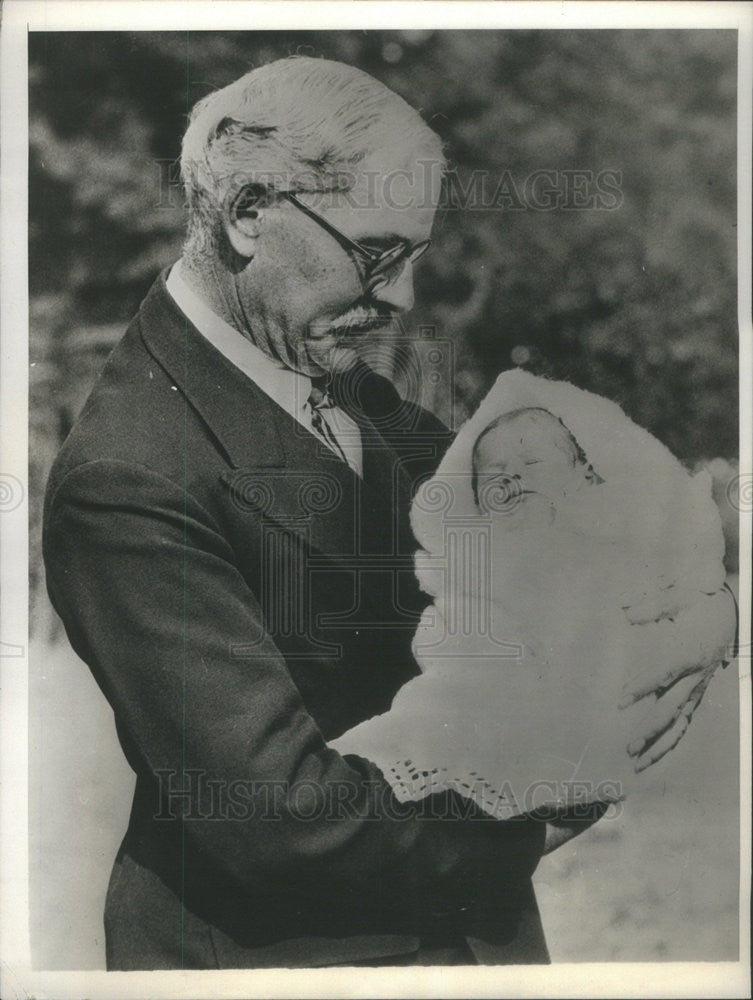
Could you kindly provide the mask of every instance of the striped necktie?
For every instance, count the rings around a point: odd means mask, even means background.
[[[350,464],[337,438],[331,428],[327,420],[325,411],[333,406],[328,393],[328,376],[311,377],[311,389],[308,400],[311,411],[311,424],[314,431],[345,463]]]

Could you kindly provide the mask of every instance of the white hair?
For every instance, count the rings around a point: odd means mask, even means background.
[[[195,260],[216,252],[218,225],[223,206],[246,186],[255,185],[272,190],[315,191],[349,190],[354,186],[356,166],[375,151],[387,149],[398,155],[423,155],[442,171],[445,163],[441,140],[403,99],[374,78],[352,66],[330,60],[292,56],[256,68],[233,83],[205,97],[194,106],[182,144],[181,173],[189,210],[186,256]]]

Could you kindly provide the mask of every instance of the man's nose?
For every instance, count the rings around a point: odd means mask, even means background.
[[[411,260],[407,260],[397,274],[376,284],[371,293],[371,297],[376,300],[387,304],[397,311],[408,311],[414,306],[413,267]]]

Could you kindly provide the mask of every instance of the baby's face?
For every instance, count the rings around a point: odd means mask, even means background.
[[[477,486],[480,508],[484,510],[509,509],[531,497],[543,498],[555,504],[564,497],[580,489],[589,482],[587,466],[576,462],[565,431],[557,423],[543,423],[521,418],[491,429],[480,440],[476,455]]]

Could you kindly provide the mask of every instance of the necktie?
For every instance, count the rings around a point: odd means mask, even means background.
[[[348,465],[348,460],[340,444],[327,421],[324,411],[333,405],[329,398],[328,391],[328,376],[319,376],[311,379],[311,389],[308,400],[311,411],[311,423],[315,433]]]

